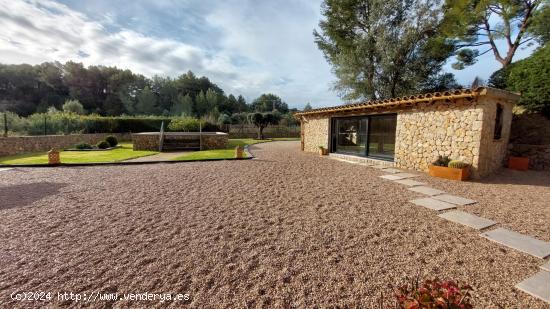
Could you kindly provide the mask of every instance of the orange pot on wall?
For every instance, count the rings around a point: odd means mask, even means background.
[[[326,155],[328,155],[329,151],[328,153],[328,149],[323,147],[324,148],[319,148],[319,153],[321,156]]]
[[[523,171],[528,170],[529,164],[529,158],[527,157],[518,157],[510,156],[508,160],[508,168]]]
[[[429,176],[453,180],[463,181],[468,180],[470,176],[469,167],[460,168],[453,168],[441,166],[429,165]]]

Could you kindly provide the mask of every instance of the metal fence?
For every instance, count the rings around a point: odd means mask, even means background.
[[[232,124],[228,125],[222,125],[221,130],[229,134],[231,138],[256,138],[258,135],[258,128],[253,125],[247,124]],[[264,136],[268,138],[275,138],[296,137],[300,137],[300,126],[293,126],[277,125],[275,126],[270,126],[266,127],[263,131]]]

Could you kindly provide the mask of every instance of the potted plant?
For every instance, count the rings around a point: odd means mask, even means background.
[[[319,153],[321,156],[326,155],[328,155],[328,149],[321,145],[318,146],[319,150]]]
[[[508,159],[508,168],[511,169],[523,171],[528,170],[529,164],[529,159],[526,155],[525,157],[525,152],[520,151],[516,150],[512,150],[510,155]]]
[[[429,167],[429,175],[435,177],[443,178],[446,179],[464,181],[469,179],[470,175],[470,168],[469,164],[456,160],[451,160],[446,156],[439,156],[437,160],[432,163]]]

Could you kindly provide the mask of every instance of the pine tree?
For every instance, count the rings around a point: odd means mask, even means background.
[[[156,113],[156,97],[155,95],[147,85],[141,92],[138,96],[138,101],[136,107],[137,113],[139,114],[148,115],[152,115]]]

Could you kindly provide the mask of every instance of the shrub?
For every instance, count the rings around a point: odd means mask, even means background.
[[[198,132],[200,129],[201,124],[199,119],[191,117],[185,117],[181,118],[172,120],[168,126],[169,130],[176,131]]]
[[[118,141],[116,137],[111,135],[110,135],[105,138],[105,141],[109,143],[111,147],[114,147],[118,145]]]
[[[82,142],[84,143],[80,143],[76,145],[75,144],[75,148],[80,150],[93,149],[93,148],[90,144],[86,143]]]
[[[168,130],[173,131],[197,132],[201,129],[202,124],[202,131],[216,131],[219,129],[216,125],[206,121],[191,117],[182,117],[184,118],[173,119],[168,126]]]
[[[442,166],[447,167],[449,163],[451,160],[446,156],[438,156],[437,160],[432,163],[432,165],[437,166]]]
[[[111,147],[111,146],[108,142],[104,140],[105,141],[100,141],[96,146],[100,149],[106,149]]]
[[[407,284],[400,287],[396,293],[397,301],[400,308],[447,308],[466,309],[473,308],[470,302],[470,291],[473,289],[468,285],[463,285],[461,286],[453,281],[441,281],[437,279],[431,280],[427,280],[420,286],[417,284]]]
[[[466,167],[470,165],[469,164],[458,160],[453,160],[449,162],[448,165],[449,168],[456,168],[461,169]]]

